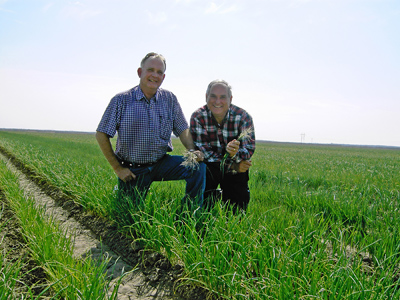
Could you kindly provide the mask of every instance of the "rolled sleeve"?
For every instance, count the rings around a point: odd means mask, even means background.
[[[97,131],[102,132],[106,134],[110,137],[114,137],[116,133],[119,126],[120,121],[121,107],[121,102],[118,96],[114,96],[111,100],[105,111],[99,124],[97,128]]]
[[[180,105],[178,101],[176,100],[174,104],[174,117],[173,132],[176,137],[179,137],[183,131],[184,131],[189,128],[188,124],[186,120]]]

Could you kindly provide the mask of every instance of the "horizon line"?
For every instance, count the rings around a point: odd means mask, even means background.
[[[276,143],[287,144],[310,145],[333,146],[355,147],[368,148],[378,148],[393,149],[400,150],[400,146],[380,145],[353,144],[335,143],[320,143],[298,142],[286,142],[280,141],[264,140],[260,140],[256,139],[256,142],[265,143]],[[90,134],[95,134],[97,131],[83,131],[65,130],[43,129],[31,129],[11,128],[0,128],[0,131],[31,131],[40,132],[67,133]],[[172,139],[179,139],[172,135],[171,136]]]

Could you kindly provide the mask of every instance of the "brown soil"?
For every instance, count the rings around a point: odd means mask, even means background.
[[[36,174],[6,150],[0,146],[1,158],[9,161],[8,167],[19,175],[21,187],[33,198],[37,204],[46,208],[46,214],[50,215],[64,227],[69,235],[73,235],[75,239],[75,246],[74,255],[84,257],[90,254],[95,260],[110,259],[107,272],[115,283],[120,277],[122,273],[130,272],[122,278],[123,279],[118,291],[118,299],[188,299],[195,300],[215,298],[208,291],[196,286],[182,285],[179,280],[183,275],[183,267],[179,265],[173,265],[161,254],[146,250],[136,244],[132,238],[121,234],[116,226],[105,220],[87,212],[69,196],[64,194],[57,188],[40,178],[40,174]],[[36,286],[38,292],[46,281],[44,272],[27,255],[26,247],[18,228],[18,223],[13,216],[12,211],[7,208],[4,194],[0,193],[1,202],[6,205],[0,222],[8,221],[7,227],[1,247],[8,253],[8,260],[15,260],[23,256],[26,263],[25,270],[35,270],[27,274],[23,280],[29,287]]]

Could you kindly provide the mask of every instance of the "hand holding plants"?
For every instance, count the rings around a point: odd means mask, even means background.
[[[224,176],[225,170],[225,163],[228,157],[228,156],[233,157],[238,151],[239,150],[240,142],[251,138],[251,134],[254,130],[252,128],[248,128],[244,130],[243,130],[239,136],[237,140],[235,139],[228,143],[226,150],[227,151],[224,156],[222,160],[220,165],[220,169],[222,174],[222,176]],[[250,166],[247,167],[251,167],[251,163],[250,161]],[[235,169],[232,171],[237,172]],[[238,144],[239,146],[237,146],[237,142]],[[241,166],[244,167],[245,165]]]
[[[231,157],[235,156],[239,149],[240,143],[241,142],[235,139],[228,143],[226,150],[230,157]]]
[[[198,163],[204,160],[204,155],[201,151],[197,150],[189,150],[184,153],[184,161],[180,164],[190,169],[197,169],[199,164]]]
[[[246,172],[252,165],[251,160],[243,160],[238,163],[234,162],[230,168],[237,172],[240,173]]]

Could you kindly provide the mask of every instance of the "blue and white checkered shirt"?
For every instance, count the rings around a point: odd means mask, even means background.
[[[168,152],[173,150],[171,139],[171,133],[178,137],[184,130],[188,128],[188,125],[176,96],[172,92],[160,88],[155,95],[148,102],[139,86],[137,86],[129,90],[118,94],[112,98],[98,126],[97,131],[105,133],[111,138],[118,132],[116,148],[115,152],[118,157],[125,160],[136,163],[145,163],[156,162]]]

